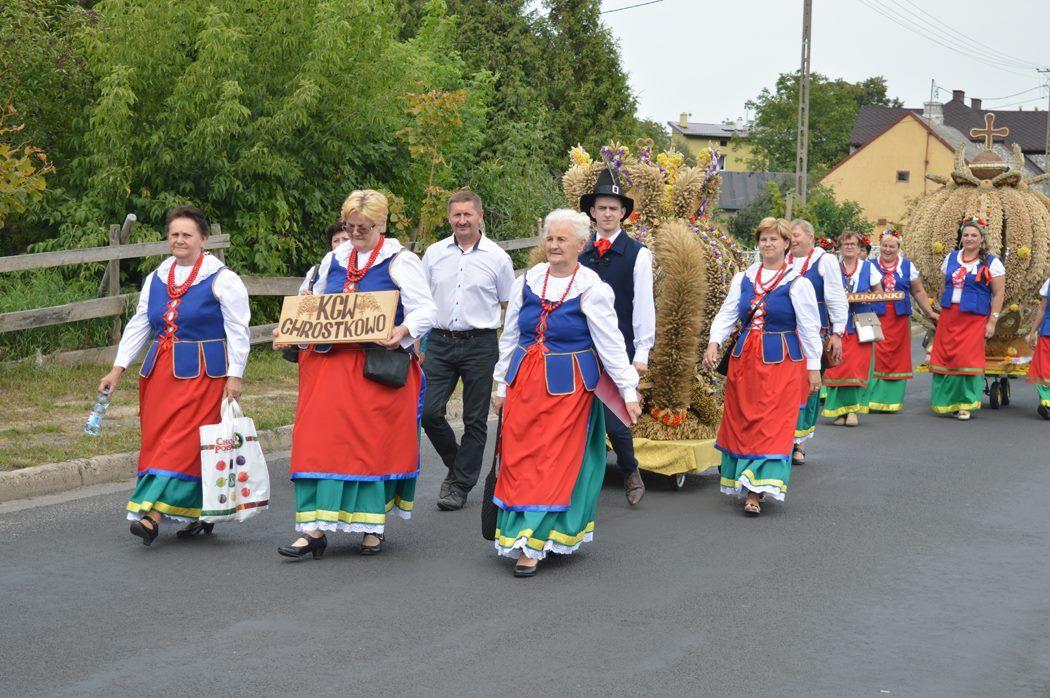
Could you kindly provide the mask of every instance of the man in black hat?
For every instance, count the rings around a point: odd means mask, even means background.
[[[614,291],[618,326],[624,338],[628,355],[640,375],[646,372],[649,352],[655,341],[655,310],[653,294],[653,263],[651,251],[622,230],[622,223],[632,212],[634,203],[611,170],[602,170],[593,192],[580,198],[580,210],[586,212],[596,224],[596,233],[587,244],[580,256],[580,262],[595,271]],[[628,503],[634,507],[645,494],[645,486],[639,472],[630,430],[606,408],[605,420],[607,433],[617,457],[617,464],[624,476],[624,486]]]

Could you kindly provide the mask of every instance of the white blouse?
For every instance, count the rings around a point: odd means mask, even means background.
[[[640,377],[628,359],[623,336],[618,327],[612,289],[592,270],[581,265],[565,301],[580,297],[581,309],[587,320],[588,329],[604,368],[626,402],[638,402],[637,387]],[[500,340],[500,358],[494,370],[498,396],[506,396],[507,385],[504,381],[512,354],[520,339],[519,319],[525,282],[537,296],[541,296],[548,263],[540,263],[515,280],[506,312],[503,331]],[[557,301],[564,294],[571,277],[551,277],[548,282],[546,300]]]
[[[824,292],[824,299],[833,333],[845,333],[849,306],[846,298],[837,258],[819,247],[815,247],[809,260],[810,267],[816,265],[819,273],[823,280]],[[795,258],[789,252],[787,260],[799,274],[803,274],[802,270],[806,263],[807,257]]]
[[[909,285],[920,278],[920,273],[913,261],[909,266]],[[872,259],[875,270],[880,274],[880,281],[884,279],[885,273],[880,265],[882,260],[878,256]],[[896,273],[905,259],[902,255],[898,255],[896,265],[890,270],[886,270]],[[888,288],[883,289],[887,291],[892,290]],[[891,289],[894,290],[901,290],[899,289]]]
[[[873,260],[869,268],[869,277],[866,283],[860,278],[859,271],[864,265],[864,260],[857,259],[857,264],[852,274],[848,275],[849,282],[848,287],[844,289],[846,293],[853,293],[866,292],[870,291],[872,287],[878,287],[881,283],[883,279],[882,275],[879,271],[878,266]],[[842,265],[840,260],[840,270]]]
[[[952,254],[956,254],[959,264],[967,270],[967,274],[975,273],[980,264],[979,258],[967,263],[963,263],[963,250],[957,252],[949,253],[942,262],[941,269],[942,274],[947,274],[948,264]],[[1004,265],[1000,259],[996,257],[989,266],[990,275],[994,278],[1005,276],[1006,272]],[[951,304],[955,305],[961,302],[962,291],[964,286],[964,279],[957,283],[953,280],[951,280],[953,287],[951,300]]]
[[[228,366],[227,376],[242,378],[250,350],[250,311],[247,290],[239,276],[225,266],[223,262],[205,251],[203,262],[193,285],[198,285],[213,275],[219,273],[213,283],[212,290],[221,307],[227,343]],[[150,290],[155,274],[151,273],[146,277],[141,290],[135,314],[129,321],[121,337],[114,365],[126,369],[136,358],[153,332],[147,315]],[[193,266],[176,265],[175,270],[175,284],[183,283],[188,277]],[[168,273],[175,261],[175,257],[170,257],[158,266],[157,275],[166,282]]]
[[[1044,298],[1047,298],[1050,293],[1050,277],[1044,283],[1039,291],[1039,295]]]
[[[790,269],[774,289],[790,283],[789,294],[796,317],[797,330],[806,360],[807,370],[820,370],[823,347],[819,333],[821,324],[815,291],[810,281],[800,276],[795,269]],[[709,341],[721,346],[730,335],[739,318],[738,310],[742,281],[745,274],[753,284],[762,262],[755,262],[744,272],[739,272],[733,276],[728,294],[718,313],[712,322]],[[770,270],[765,270],[763,274],[768,274]]]
[[[400,291],[400,301],[404,309],[403,325],[408,329],[409,335],[400,342],[406,349],[432,328],[437,311],[420,259],[408,250],[398,254],[404,247],[395,238],[386,238],[382,248],[374,263],[378,264],[391,257],[398,255],[390,264],[389,271],[393,281]],[[353,248],[352,241],[347,241],[337,247],[334,251],[327,253],[321,262],[319,276],[312,289],[314,294],[324,293],[333,258],[346,269]],[[358,253],[357,269],[364,268],[371,253],[371,252]]]

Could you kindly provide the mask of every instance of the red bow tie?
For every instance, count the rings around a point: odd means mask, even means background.
[[[612,242],[608,239],[598,238],[594,245],[595,248],[599,257],[603,257],[606,252],[611,248]]]

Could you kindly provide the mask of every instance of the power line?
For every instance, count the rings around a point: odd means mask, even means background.
[[[984,98],[984,101],[998,101],[1018,96],[1032,92],[1036,90],[1042,90],[1044,87],[1044,85],[1039,85],[1017,93],[1000,97],[994,97]]]
[[[1033,98],[1009,104],[1005,105],[996,106],[992,108],[992,111],[1001,111],[1005,110],[1010,107],[1014,107],[1033,102],[1041,101],[1045,98],[1041,94],[1040,96]]]
[[[598,14],[609,14],[622,11],[636,8],[660,3],[666,0],[648,0],[647,2],[643,2],[632,5],[602,11]]]

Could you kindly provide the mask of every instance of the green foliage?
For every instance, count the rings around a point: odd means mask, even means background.
[[[796,202],[793,207],[792,218],[800,218],[810,221],[819,235],[835,238],[846,230],[868,233],[872,232],[874,224],[865,218],[862,207],[853,200],[838,201],[831,189],[821,186],[808,188],[806,205],[800,205]],[[736,214],[729,222],[728,231],[741,241],[753,246],[754,232],[759,222],[767,216],[785,217],[787,192],[774,182],[769,182],[764,192]]]
[[[14,139],[24,129],[24,125],[8,125],[8,121],[17,114],[14,107],[9,104],[5,107],[0,106],[0,229],[10,214],[24,212],[29,205],[42,199],[46,187],[45,175],[55,171],[46,155],[41,149],[28,145],[13,145],[8,141]]]
[[[818,73],[812,73],[810,87],[809,142],[808,160],[811,173],[820,173],[827,170],[848,154],[850,136],[858,110],[862,105],[901,106],[900,100],[888,98],[885,79],[879,75],[856,83],[850,83],[841,79],[832,80]],[[756,99],[747,101],[747,108],[754,111],[756,116],[748,140],[755,148],[755,156],[749,164],[755,169],[774,171],[793,171],[795,167],[797,118],[799,87],[799,72],[779,75],[773,93],[765,87]]]

